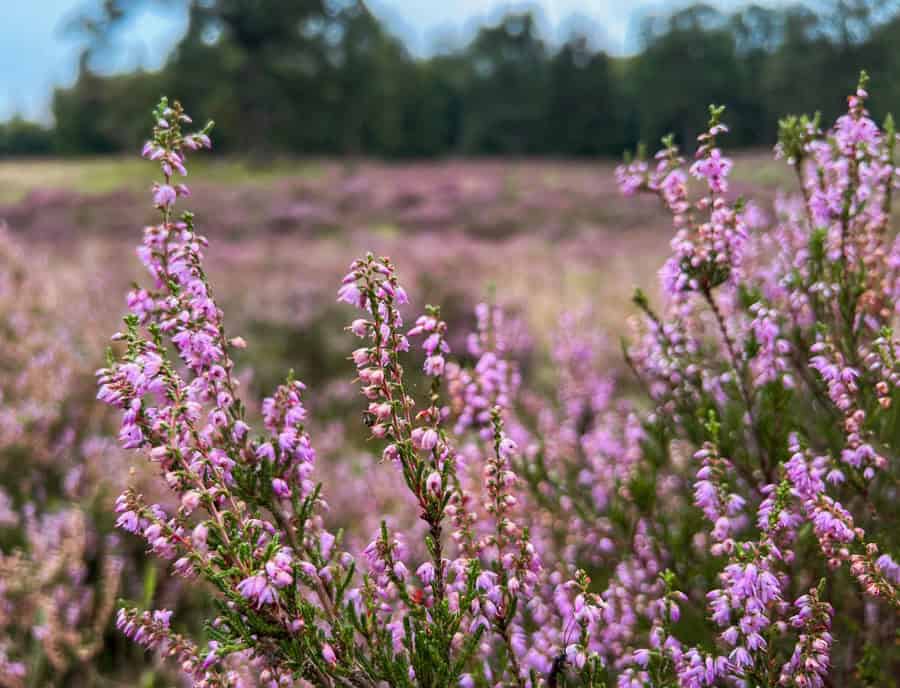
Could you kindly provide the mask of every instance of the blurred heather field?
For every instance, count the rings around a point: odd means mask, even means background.
[[[402,265],[413,292],[442,306],[462,337],[472,324],[474,304],[492,297],[522,315],[545,347],[562,311],[575,304],[591,306],[600,327],[608,327],[613,341],[624,329],[632,290],[642,284],[654,289],[655,275],[667,251],[670,232],[661,209],[651,198],[629,203],[617,192],[610,163],[522,162],[495,161],[395,164],[361,162],[350,167],[325,161],[286,163],[280,169],[255,169],[228,160],[197,165],[192,202],[199,226],[212,239],[208,268],[234,328],[255,342],[247,354],[257,375],[271,372],[256,389],[262,394],[286,368],[293,367],[304,380],[349,385],[342,341],[343,316],[333,297],[335,283],[361,248],[389,256]],[[47,265],[47,277],[84,271],[93,286],[88,293],[62,291],[54,300],[63,313],[78,303],[103,322],[102,332],[115,328],[121,316],[123,291],[140,274],[133,248],[136,224],[153,216],[140,205],[147,192],[140,162],[124,161],[6,163],[0,172],[20,186],[16,196],[1,207],[11,235],[31,257]],[[30,168],[51,165],[60,181],[48,183],[44,174]],[[108,182],[94,183],[93,174],[116,169]],[[750,181],[747,189],[761,190],[766,187]]]
[[[664,211],[653,198],[625,199],[616,187],[612,163],[496,160],[400,163],[308,161],[283,161],[264,166],[238,159],[201,160],[192,171],[192,208],[204,233],[213,240],[208,267],[235,328],[253,333],[259,358],[251,367],[281,371],[291,366],[313,381],[345,378],[345,361],[332,351],[343,322],[333,298],[334,284],[361,247],[399,262],[416,293],[441,305],[463,333],[471,323],[474,304],[493,298],[521,315],[545,346],[564,310],[590,306],[599,328],[607,330],[613,341],[625,332],[634,288],[656,291],[656,274],[668,252],[672,229]],[[133,247],[136,224],[152,221],[153,212],[140,206],[147,187],[145,164],[125,159],[0,162],[0,175],[8,196],[0,207],[10,235],[32,257],[46,264],[48,275],[86,270],[93,287],[88,293],[69,295],[106,323],[105,332],[119,320],[124,289],[139,275]],[[764,203],[773,201],[777,182],[793,183],[768,150],[737,156],[735,191]],[[64,311],[71,307],[60,293],[58,306]]]

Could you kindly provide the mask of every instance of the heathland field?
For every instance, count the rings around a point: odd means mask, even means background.
[[[615,186],[613,163],[600,161],[458,161],[390,163],[279,159],[265,162],[199,156],[190,169],[191,204],[200,230],[214,240],[208,267],[228,308],[255,322],[299,331],[332,311],[334,285],[361,247],[394,257],[406,278],[430,300],[443,300],[462,317],[488,295],[521,311],[530,321],[548,323],[558,316],[562,305],[589,304],[597,318],[617,335],[633,289],[639,285],[652,294],[656,287],[655,274],[668,252],[672,223],[654,198],[624,198]],[[130,247],[140,235],[141,221],[152,222],[154,213],[145,203],[150,186],[147,164],[136,158],[0,161],[0,221],[35,254],[87,271],[97,286],[95,311],[112,316],[121,309],[121,288],[139,268]],[[732,190],[765,203],[773,198],[776,185],[792,184],[791,171],[765,151],[737,156]],[[239,286],[229,278],[241,274]]]

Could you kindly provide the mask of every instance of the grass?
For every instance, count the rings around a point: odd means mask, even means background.
[[[79,193],[108,193],[118,191],[141,191],[148,187],[148,164],[133,155],[81,158],[0,160],[0,203],[16,203],[36,189],[68,191]],[[195,156],[191,162],[191,175],[206,184],[217,185],[241,185],[266,184],[280,179],[293,177],[316,178],[323,174],[328,163],[324,161],[294,158],[278,158],[264,162],[233,156]],[[774,161],[769,151],[737,154],[733,178],[738,181],[771,188],[783,185],[792,186],[793,174],[783,162]],[[514,195],[519,189],[519,180],[512,176],[506,180],[507,192]],[[559,182],[550,171],[546,180],[551,187]]]
[[[63,190],[80,193],[106,193],[123,190],[138,191],[148,186],[148,167],[146,162],[134,156],[117,157],[5,160],[0,162],[0,203],[15,203],[35,189]],[[200,155],[191,161],[191,174],[206,183],[227,185],[264,184],[281,178],[294,177],[317,177],[323,172],[323,164],[315,161],[294,159],[277,159],[264,164],[237,157],[204,158]]]

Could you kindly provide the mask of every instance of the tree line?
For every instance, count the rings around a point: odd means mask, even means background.
[[[641,141],[652,143],[668,132],[689,143],[705,121],[709,102],[727,105],[733,147],[773,144],[779,116],[822,108],[826,120],[837,114],[861,67],[868,70],[879,90],[875,115],[900,108],[900,16],[895,5],[881,0],[838,0],[814,6],[799,4],[777,8],[749,5],[727,14],[703,3],[641,21],[639,50],[633,56],[615,57],[593,46],[590,36],[573,33],[561,46],[547,42],[531,12],[509,13],[493,24],[482,26],[468,44],[424,58],[413,56],[360,0],[102,0],[102,14],[80,24],[91,39],[81,59],[75,85],[55,90],[51,107],[55,124],[51,130],[17,119],[0,127],[0,153],[97,154],[133,149],[142,140],[146,108],[163,93],[177,94],[188,109],[216,119],[219,150],[258,154],[361,155],[393,158],[468,155],[618,156]],[[188,3],[188,28],[160,70],[102,76],[91,63],[125,20],[152,4]]]

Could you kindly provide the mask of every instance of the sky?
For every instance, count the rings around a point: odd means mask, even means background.
[[[608,51],[618,54],[626,53],[634,44],[635,17],[650,12],[666,12],[686,3],[679,0],[532,0],[526,3],[507,0],[368,0],[369,7],[417,54],[426,54],[430,47],[443,43],[458,44],[469,38],[478,25],[496,18],[508,9],[536,8],[542,17],[545,31],[551,39],[564,35],[573,27],[589,27]],[[50,122],[49,108],[53,87],[70,85],[75,78],[81,45],[77,36],[67,29],[82,8],[92,0],[0,0],[4,10],[0,27],[0,121],[16,115],[45,122]],[[185,27],[186,17],[182,14],[163,14],[148,11],[136,18],[116,47],[115,60],[110,69],[128,69],[140,66],[149,69],[159,67]],[[741,4],[740,0],[720,0],[715,3],[724,9]]]

